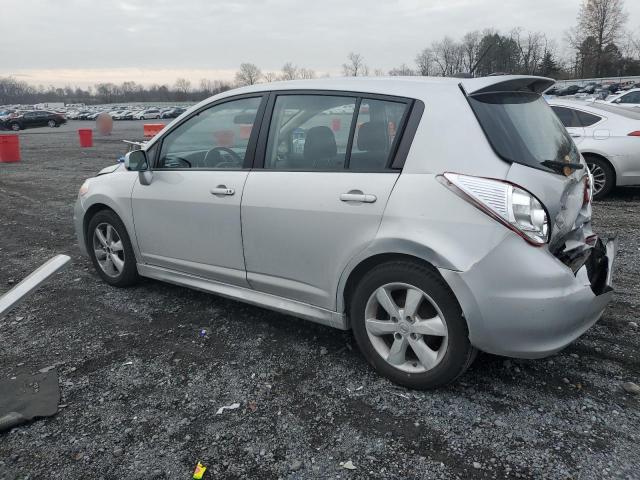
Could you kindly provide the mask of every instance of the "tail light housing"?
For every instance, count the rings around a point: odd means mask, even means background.
[[[628,132],[628,136],[633,136],[640,137],[640,130],[635,130],[637,131],[633,131],[629,133]]]
[[[550,236],[549,217],[545,207],[535,196],[520,186],[502,180],[451,173],[447,173],[437,176],[441,183],[465,200],[520,236],[530,244],[536,246],[541,246],[548,243]]]

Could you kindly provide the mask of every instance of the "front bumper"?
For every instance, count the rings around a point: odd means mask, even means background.
[[[587,265],[583,266],[574,274],[569,268],[543,248],[531,247],[514,235],[509,235],[491,252],[467,271],[459,272],[443,269],[439,270],[459,300],[468,325],[470,342],[479,349],[489,353],[520,358],[538,358],[550,355],[562,349],[581,335],[597,321],[612,298],[612,271],[618,244],[617,239],[605,241],[601,261],[593,263],[588,274]],[[603,279],[600,285],[592,287],[594,275]]]
[[[81,200],[79,196],[74,206],[73,221],[77,240],[78,246],[82,254],[86,256],[88,255],[86,244],[85,234],[84,227],[84,222],[85,210],[82,205]]]

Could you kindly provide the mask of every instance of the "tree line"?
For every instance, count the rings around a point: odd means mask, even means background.
[[[624,0],[583,0],[575,26],[567,32],[565,43],[570,53],[562,57],[557,42],[544,33],[516,28],[506,33],[491,29],[469,32],[457,39],[446,36],[418,52],[412,65],[404,63],[388,71],[377,68],[370,68],[362,54],[351,52],[342,66],[342,74],[346,76],[391,75],[451,76],[461,73],[473,76],[482,76],[497,73],[539,75],[562,79],[640,75],[640,39],[625,28],[628,16],[624,9]],[[120,84],[100,83],[86,89],[68,86],[63,88],[36,86],[11,78],[0,78],[0,104],[32,104],[46,102],[82,103],[89,104],[143,102],[177,102],[198,101],[234,87],[279,80],[309,79],[318,76],[314,70],[287,61],[279,71],[263,71],[255,64],[242,62],[233,82],[204,79],[193,85],[189,79],[180,78],[172,85],[157,85],[145,86],[131,81]]]

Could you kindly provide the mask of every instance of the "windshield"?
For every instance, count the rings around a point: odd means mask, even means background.
[[[500,157],[508,161],[546,170],[551,170],[541,163],[549,161],[580,163],[580,155],[574,143],[562,124],[541,95],[529,92],[497,92],[493,93],[478,94],[468,97],[471,105],[492,147]]]

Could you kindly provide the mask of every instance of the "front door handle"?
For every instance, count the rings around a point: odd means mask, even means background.
[[[374,203],[378,198],[374,195],[370,194],[365,194],[360,191],[351,191],[340,195],[340,200],[344,202],[370,203]]]
[[[235,194],[235,190],[232,188],[228,188],[224,185],[219,185],[215,188],[212,188],[210,191],[211,194],[216,195],[231,196]]]

